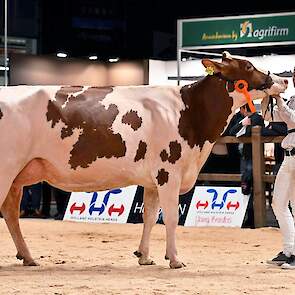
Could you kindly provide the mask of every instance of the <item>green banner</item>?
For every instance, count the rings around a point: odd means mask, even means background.
[[[251,45],[246,43],[254,43],[253,46],[264,43],[275,42],[285,42],[282,44],[288,44],[295,43],[295,12],[293,13],[287,13],[267,15],[258,15],[235,17],[230,17],[203,19],[181,20],[181,47],[208,47],[216,45],[224,45],[241,44],[241,46],[251,46]]]

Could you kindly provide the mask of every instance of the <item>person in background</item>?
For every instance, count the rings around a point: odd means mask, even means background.
[[[67,206],[70,198],[71,193],[69,192],[64,191],[60,189],[53,187],[53,194],[55,198],[56,202],[57,209],[57,213],[54,217],[55,220],[63,220],[64,215],[66,211]]]
[[[42,207],[41,211],[44,218],[50,218],[51,216],[50,212],[51,208],[51,201],[52,197],[51,196],[52,192],[52,188],[48,183],[44,181],[42,184],[42,197],[43,195],[42,203]]]
[[[295,201],[295,96],[291,96],[287,103],[280,97],[276,97],[277,106],[275,108],[273,112],[273,121],[284,121],[288,127],[288,134],[281,143],[282,148],[285,150],[285,156],[277,175],[274,187],[274,193],[272,207],[279,224],[280,230],[283,237],[283,250],[276,255],[273,259],[267,261],[267,263],[279,265],[284,269],[295,269],[295,227],[294,223]],[[295,69],[294,67],[293,78],[293,83],[295,88]],[[289,206],[290,205],[293,212],[293,216]],[[267,100],[264,104],[267,105]]]
[[[245,195],[250,195],[248,206],[246,212],[246,218],[243,223],[242,227],[247,227],[254,228],[254,220],[253,197],[253,188],[252,165],[252,148],[251,144],[240,144],[241,159],[240,164],[241,179],[241,183],[242,193]],[[248,105],[248,103],[240,108],[240,112],[236,115],[240,120],[234,125],[228,131],[230,135],[235,136],[244,128],[244,136],[250,136],[251,132],[251,126],[259,125],[263,124],[263,118],[261,122],[260,117],[254,116],[253,115]]]
[[[227,174],[235,173],[239,173],[240,169],[240,154],[238,148],[238,143],[215,143],[209,156],[207,160],[202,168],[201,173],[229,173]],[[229,136],[229,130],[243,118],[240,113],[236,113],[233,117],[228,126],[221,136]],[[210,181],[210,185],[224,185],[224,182],[220,181]],[[235,182],[226,183],[233,186],[239,185]],[[197,183],[204,183],[197,181]]]
[[[42,194],[42,190],[41,183],[40,183],[35,184],[30,186],[24,187],[23,191],[23,195],[20,206],[20,217],[32,217],[41,218],[42,214],[40,210],[40,203]]]
[[[54,198],[56,203],[56,207],[57,211],[53,216],[55,220],[63,220],[63,219],[67,206],[71,194],[70,192],[66,192],[60,189],[56,188],[52,186],[46,182],[43,182],[43,197],[42,214],[47,218],[51,217],[50,210],[51,212],[51,205],[52,195]]]
[[[252,144],[241,144],[241,161],[240,166],[241,178],[241,182],[242,194],[250,196],[246,213],[246,219],[244,220],[243,227],[255,228],[254,221],[253,193],[253,175],[252,152]],[[271,125],[265,126],[264,119],[261,115],[256,112],[252,113],[248,105],[248,103],[240,108],[240,114],[242,119],[234,125],[233,125],[229,131],[229,135],[242,136],[251,136],[252,127],[257,126],[261,126],[261,136],[273,136],[280,135],[279,131],[274,129]]]

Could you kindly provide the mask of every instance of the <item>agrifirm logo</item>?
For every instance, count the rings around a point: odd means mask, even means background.
[[[244,36],[248,37],[252,37],[253,27],[251,22],[247,21],[246,21],[240,24],[240,37],[244,37]]]
[[[275,26],[270,26],[267,28],[255,29],[254,30],[253,25],[250,21],[246,21],[240,24],[240,38],[244,38],[243,37],[247,38],[252,37],[260,39],[258,40],[262,40],[266,37],[267,37],[288,36],[289,32],[289,28],[282,28]]]

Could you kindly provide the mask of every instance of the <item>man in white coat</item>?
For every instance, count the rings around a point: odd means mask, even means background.
[[[291,96],[287,103],[280,97],[276,97],[277,105],[274,109],[273,114],[273,121],[282,121],[286,123],[288,128],[288,133],[282,142],[282,147],[285,151],[285,155],[284,160],[280,168],[275,181],[272,207],[278,221],[283,238],[283,251],[279,253],[272,260],[268,260],[267,263],[278,265],[285,269],[295,269],[295,227],[294,223],[295,203],[295,96]],[[295,88],[295,69],[294,67],[293,78],[293,83]],[[293,217],[289,207],[289,203],[292,205]],[[265,109],[265,105],[261,107]]]

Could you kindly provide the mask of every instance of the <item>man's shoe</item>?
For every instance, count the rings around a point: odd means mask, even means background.
[[[56,220],[63,220],[64,216],[65,215],[60,213],[58,214],[53,218]]]
[[[28,217],[28,215],[25,210],[21,210],[19,216],[21,218]]]
[[[282,269],[295,269],[295,256],[293,255],[291,255],[291,256],[285,264],[284,262],[281,266]]]
[[[42,218],[43,217],[41,211],[39,209],[35,209],[32,213],[30,217],[35,218]]]
[[[288,261],[291,257],[286,256],[283,252],[279,252],[276,257],[275,257],[271,260],[269,260],[265,261],[269,264],[277,265],[279,266],[283,265],[283,264],[288,262]]]

